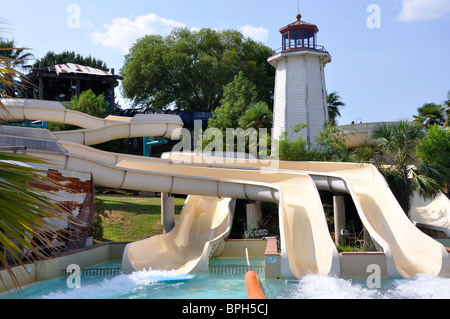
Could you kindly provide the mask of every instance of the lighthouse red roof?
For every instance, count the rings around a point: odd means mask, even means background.
[[[281,34],[288,32],[288,31],[303,30],[310,30],[315,32],[316,34],[319,30],[318,27],[315,25],[301,20],[301,14],[297,14],[297,21],[294,22],[284,27],[279,30]]]

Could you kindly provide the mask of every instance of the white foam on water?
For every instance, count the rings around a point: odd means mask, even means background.
[[[411,299],[450,299],[450,278],[442,278],[436,277],[429,275],[420,275],[413,279],[415,280],[404,281],[397,283],[395,290],[391,291],[392,295],[391,294],[392,298]]]
[[[354,284],[349,280],[333,277],[322,275],[307,275],[298,282],[298,286],[291,296],[294,299],[367,299],[376,298],[378,294],[378,291],[366,288],[361,285]]]
[[[289,297],[293,299],[446,299],[450,298],[450,278],[441,278],[428,275],[420,275],[411,280],[404,280],[396,282],[390,284],[388,288],[382,286],[381,288],[370,288],[360,280],[356,284],[349,279],[345,279],[321,275],[307,275],[299,281]]]
[[[62,291],[62,290],[50,293],[40,297],[44,299],[110,299],[126,297],[127,298],[139,298],[140,291],[160,282],[164,278],[172,278],[180,274],[174,271],[149,270],[147,271],[139,271],[128,274],[123,274],[110,278],[103,279],[100,283],[90,284],[83,284],[82,280],[80,288],[74,288]]]

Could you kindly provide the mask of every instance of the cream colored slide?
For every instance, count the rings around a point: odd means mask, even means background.
[[[174,270],[182,275],[193,272],[207,272],[209,258],[215,254],[220,253],[224,246],[224,240],[228,235],[231,229],[234,202],[229,198],[220,199],[216,197],[196,196],[189,196],[184,207],[177,224],[171,232],[128,244],[125,249],[122,267],[123,272],[129,272],[137,270]]]
[[[86,145],[94,145],[116,139],[148,136],[169,137],[175,129],[179,129],[183,126],[183,122],[179,116],[162,114],[138,115],[132,118],[128,117],[109,116],[105,119],[98,118],[79,112],[67,109],[59,102],[39,100],[21,99],[3,99],[2,101],[9,113],[1,112],[0,119],[4,121],[11,119],[21,121],[42,120],[52,122],[56,122],[78,126],[85,129],[57,132],[53,133],[56,138],[60,140],[70,141]]]
[[[432,274],[446,277],[450,276],[450,258],[444,246],[422,232],[409,220],[392,193],[382,175],[373,165],[348,163],[314,162],[277,162],[279,171],[289,171],[306,172],[311,176],[339,177],[346,181],[347,191],[352,197],[362,222],[371,236],[383,249],[387,257],[389,277],[401,276],[407,278],[412,278],[419,274]],[[169,154],[165,157],[177,162],[194,163],[201,163],[202,159],[191,154]],[[220,161],[220,166],[232,165],[249,168],[261,168],[268,165],[263,162],[253,160],[241,161],[232,164],[228,161]],[[441,220],[446,220],[447,216],[440,207],[445,206],[447,198],[440,198],[439,202],[433,201],[431,207],[445,215]],[[207,162],[211,167],[211,158]],[[413,207],[413,211],[418,209]]]
[[[110,187],[204,196],[220,198],[240,198],[252,200],[272,201],[279,203],[282,244],[282,270],[285,277],[300,277],[312,273],[339,275],[339,256],[328,231],[321,201],[314,183],[307,174],[297,173],[261,174],[257,171],[206,169],[202,167],[192,167],[180,166],[174,163],[144,167],[148,164],[135,161],[118,161],[127,155],[109,154],[86,147],[82,148],[78,145],[78,154],[42,152],[30,149],[29,154],[37,155],[52,161],[56,165],[76,170],[93,172],[96,184]],[[20,120],[49,120],[46,115],[51,112],[50,120],[67,123],[70,118],[71,124],[83,125],[83,121],[74,121],[83,115],[70,112],[56,106],[47,110],[37,102],[35,106],[32,101],[27,101],[20,106],[12,107],[14,117]],[[97,137],[97,141],[130,136],[134,126],[143,126],[141,121],[127,119],[122,122],[115,118],[116,124],[100,120],[104,127],[94,128],[96,135],[103,135]],[[158,133],[151,134],[170,136],[169,124],[155,121],[147,121],[147,131],[141,132],[142,136],[147,136],[156,129]],[[139,251],[141,246],[146,246],[147,240],[131,245],[124,256],[124,265],[132,265],[136,260],[127,264],[128,253]],[[193,254],[186,252],[184,256],[190,256],[185,262],[188,266],[181,266],[179,262],[173,264],[173,269],[187,269],[192,266]],[[111,138],[109,125],[124,126],[129,130],[122,130]],[[80,144],[89,144],[87,136],[90,132],[86,130],[81,138],[74,140]],[[75,136],[81,132],[78,131],[64,133],[57,136]],[[140,264],[139,268],[150,268],[151,264]],[[210,214],[214,214],[221,209],[212,207]],[[191,249],[187,242],[181,242],[181,246]],[[74,145],[72,137],[68,142],[59,142]],[[172,125],[180,127],[179,122]],[[212,234],[210,228],[206,235]],[[60,114],[59,121],[55,115]],[[148,254],[156,253],[150,250]]]
[[[419,224],[424,225],[428,228],[439,232],[446,237],[450,237],[450,200],[442,192],[432,199],[425,199],[415,192],[410,211],[411,219]]]

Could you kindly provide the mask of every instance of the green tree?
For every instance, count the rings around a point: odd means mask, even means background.
[[[332,161],[336,162],[349,161],[349,150],[345,143],[345,136],[342,132],[329,122],[327,122],[316,138],[316,145],[313,149],[301,136],[294,140],[293,140],[287,136],[288,132],[284,132],[283,136],[279,141],[279,152],[280,160],[293,161]],[[300,132],[309,125],[301,123],[292,128],[292,134]]]
[[[91,115],[95,117],[104,117],[106,111],[109,104],[105,99],[103,95],[95,95],[92,90],[88,90],[81,93],[79,97],[75,97],[72,101],[73,106],[73,110],[85,113]]]
[[[32,66],[27,63],[31,60],[34,59],[34,55],[29,52],[28,53],[26,48],[17,48],[14,40],[2,40],[0,43],[0,55],[8,59],[4,60],[9,64],[11,68],[18,70],[28,70]]]
[[[165,37],[154,35],[145,36],[136,42],[125,57],[125,63],[121,70],[124,97],[131,99],[136,104],[147,108],[160,109],[173,105],[179,110],[187,110],[211,112],[220,105],[224,92],[224,86],[231,82],[240,70],[256,86],[258,101],[265,101],[269,106],[273,103],[274,69],[267,63],[267,59],[272,53],[271,49],[244,36],[239,32],[234,30],[218,31],[210,29],[192,30],[185,28],[177,28]]]
[[[329,117],[329,122],[333,125],[337,125],[337,117],[341,117],[340,111],[340,107],[341,108],[345,106],[345,102],[342,102],[341,98],[337,92],[333,92],[327,95],[327,101]]]
[[[253,128],[257,130],[265,128],[269,131],[272,127],[273,119],[273,113],[265,102],[258,102],[258,103],[250,105],[243,115],[238,119],[238,125],[244,129]]]
[[[241,70],[238,75],[235,76],[233,81],[227,84],[223,89],[224,93],[219,105],[213,112],[213,117],[208,120],[208,129],[215,128],[219,129],[223,136],[224,148],[229,152],[231,148],[235,151],[243,152],[245,151],[257,156],[266,156],[266,146],[268,146],[270,139],[270,129],[272,125],[272,112],[264,101],[259,101],[256,86],[249,80],[245,76]],[[235,135],[240,142],[245,141],[245,147],[239,143],[231,146],[231,133],[228,129],[232,130],[233,144]],[[260,135],[260,129],[266,128],[265,136]],[[258,147],[263,145],[258,145],[262,140],[264,144],[258,155]],[[209,141],[207,139],[203,141],[203,147]]]
[[[445,173],[440,166],[428,165],[418,162],[416,155],[418,145],[425,137],[425,132],[422,127],[414,123],[407,121],[398,121],[398,122],[387,124],[379,124],[369,135],[369,139],[370,151],[366,145],[364,152],[358,153],[367,157],[360,157],[360,161],[370,161],[377,166],[386,179],[393,193],[406,214],[409,213],[411,197],[414,191],[418,191],[423,197],[434,197],[445,185]]]
[[[15,48],[15,42],[13,41],[2,40],[0,43],[0,50],[1,66],[2,70],[0,73],[1,78],[0,81],[0,93],[8,97],[16,97],[16,91],[18,91],[18,85],[16,79],[20,77],[22,73],[17,70],[25,70],[28,68],[27,61],[28,60],[34,57],[31,53],[24,51],[27,49],[21,48]]]
[[[444,106],[445,110],[446,118],[444,125],[444,127],[450,127],[450,90],[447,95],[447,98],[444,102]]]
[[[48,67],[59,64],[74,63],[95,68],[106,71],[108,70],[106,63],[99,59],[94,58],[89,55],[88,57],[83,57],[83,56],[72,51],[64,51],[58,54],[52,51],[48,51],[43,58],[39,59],[33,64],[33,68],[39,68],[41,64],[45,67]]]
[[[213,117],[208,120],[208,127],[220,128],[224,133],[227,128],[239,128],[239,119],[244,116],[246,111],[253,105],[257,103],[258,99],[256,86],[247,79],[242,71],[237,75],[235,76],[233,81],[224,86],[223,91],[223,97],[220,102],[220,106],[214,109],[213,113]]]
[[[329,122],[324,125],[323,130],[319,132],[319,133],[316,139],[316,154],[320,157],[319,160],[324,161],[342,162],[346,162],[350,161],[350,156],[349,149],[346,144],[346,137],[343,132],[330,122]]]
[[[450,130],[446,128],[433,125],[427,131],[427,135],[425,139],[421,141],[418,145],[417,155],[420,161],[425,164],[428,165],[440,166],[445,170],[447,195],[449,195],[450,189]]]
[[[445,124],[446,120],[445,107],[441,105],[434,103],[425,103],[422,107],[418,108],[418,114],[413,116],[415,123],[422,125],[428,128],[433,125],[437,125],[441,126]]]

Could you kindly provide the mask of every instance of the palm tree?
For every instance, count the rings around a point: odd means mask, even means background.
[[[428,128],[433,125],[437,125],[441,126],[445,124],[445,110],[443,105],[432,103],[425,103],[422,107],[418,108],[418,115],[413,116],[415,123],[422,125]]]
[[[445,120],[444,127],[450,127],[450,90],[447,95],[447,100],[444,101],[445,114],[446,116]]]
[[[51,179],[47,177],[38,169],[25,163],[44,164],[41,160],[25,155],[0,152],[0,263],[5,267],[16,287],[20,289],[20,284],[10,267],[14,265],[24,265],[24,260],[32,261],[36,258],[45,258],[54,246],[53,237],[56,231],[54,225],[55,220],[62,220],[68,223],[75,222],[67,219],[69,215],[47,196],[43,190],[47,186],[56,187]],[[0,55],[0,84],[5,88],[10,88],[12,79],[19,74],[12,66],[11,59]],[[8,111],[0,98],[0,119],[8,121]],[[4,278],[0,277],[0,281],[4,283]]]
[[[339,96],[337,92],[333,92],[327,95],[327,101],[329,117],[329,120],[331,124],[336,126],[337,122],[336,118],[341,116],[339,109],[345,106],[345,103],[341,101],[341,97]]]
[[[0,43],[0,55],[8,59],[8,64],[11,64],[11,67],[23,71],[28,70],[32,68],[32,65],[27,64],[28,61],[34,59],[34,55],[30,52],[26,52],[27,48],[17,48],[14,40],[6,41],[8,40],[2,40]]]
[[[411,199],[414,191],[418,191],[423,197],[433,197],[441,190],[445,188],[445,170],[436,165],[425,165],[419,162],[416,157],[417,147],[426,134],[422,127],[414,123],[407,121],[399,121],[394,123],[378,125],[369,135],[368,142],[372,151],[365,150],[364,154],[370,154],[372,162],[378,167],[380,171],[385,177],[390,187],[406,214],[409,213]],[[365,161],[370,160],[366,156]]]

